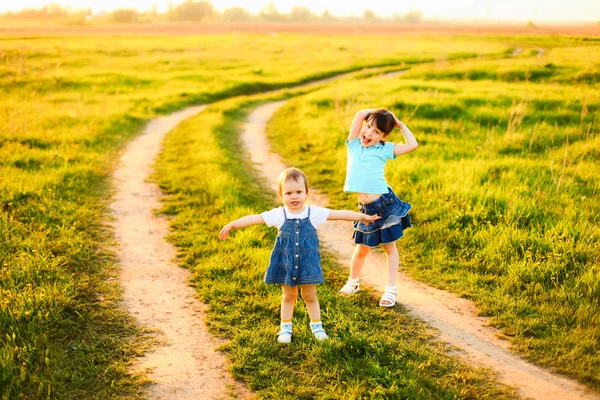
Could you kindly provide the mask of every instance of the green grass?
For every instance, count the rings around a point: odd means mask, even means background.
[[[516,37],[512,40],[525,42],[513,46],[523,49],[521,55],[498,61],[483,62],[479,60],[475,63],[467,61],[451,64],[439,62],[437,68],[431,68],[417,69],[412,76],[418,76],[425,80],[489,80],[513,83],[518,82],[555,83],[569,86],[597,84],[600,80],[598,69],[600,58],[595,50],[599,47],[597,42],[584,40],[585,38],[564,36],[551,40],[543,38],[531,39]]]
[[[341,191],[345,174],[345,138],[354,113],[363,107],[384,106],[390,108],[412,129],[421,145],[417,151],[388,164],[386,177],[400,197],[413,204],[414,227],[401,244],[404,270],[415,278],[474,300],[519,352],[532,361],[578,379],[593,389],[600,390],[600,276],[598,253],[600,238],[599,219],[600,93],[594,83],[574,78],[598,69],[598,47],[587,43],[577,47],[569,40],[566,48],[555,47],[540,57],[523,57],[516,60],[475,60],[416,67],[401,77],[390,79],[373,78],[337,86],[294,99],[279,110],[267,127],[272,145],[292,165],[304,169],[316,187],[328,193],[334,208],[354,207],[356,198]],[[544,79],[503,79],[503,75],[523,76],[536,68],[550,64],[558,67],[556,74]],[[486,71],[486,77],[472,79],[476,71]],[[390,139],[400,141],[397,130]]]
[[[280,288],[276,285],[265,285],[262,280],[276,232],[264,226],[257,226],[234,232],[231,238],[223,242],[218,239],[219,229],[230,220],[249,213],[261,212],[276,206],[275,194],[262,183],[250,165],[238,137],[248,113],[261,102],[273,100],[263,96],[224,101],[210,106],[198,116],[184,123],[169,135],[159,161],[155,178],[167,195],[163,212],[173,215],[171,240],[178,246],[180,264],[192,270],[194,283],[202,300],[209,305],[208,324],[211,331],[230,340],[223,348],[228,354],[234,376],[245,381],[260,398],[411,398],[434,399],[469,398],[514,398],[514,393],[495,384],[492,375],[470,367],[447,354],[447,347],[435,339],[422,323],[410,319],[402,308],[392,310],[375,307],[371,291],[367,290],[349,299],[340,298],[336,293],[348,274],[327,255],[323,258],[326,284],[318,288],[324,324],[332,339],[326,343],[314,342],[308,326],[309,318],[300,300],[294,314],[295,336],[291,346],[279,346],[274,339],[279,326]]]
[[[111,192],[107,182],[122,145],[136,135],[145,121],[183,106],[287,86],[368,66],[385,66],[438,59],[454,59],[463,55],[504,53],[507,45],[502,41],[436,39],[424,36],[401,40],[386,35],[374,42],[370,36],[239,35],[173,36],[120,36],[116,35],[7,37],[0,39],[0,238],[0,353],[0,398],[103,398],[140,396],[140,377],[131,376],[125,367],[140,350],[140,331],[117,304],[120,295],[110,233],[100,222],[107,219],[107,203]]]

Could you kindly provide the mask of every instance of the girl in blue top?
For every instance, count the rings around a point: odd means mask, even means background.
[[[370,253],[370,248],[382,245],[387,257],[388,274],[386,287],[379,303],[383,307],[391,307],[395,305],[397,296],[396,281],[399,259],[396,241],[403,236],[403,230],[411,226],[410,219],[408,215],[411,205],[399,199],[388,185],[384,176],[384,167],[387,161],[416,150],[418,144],[412,132],[391,112],[384,108],[359,110],[354,117],[346,144],[348,148],[346,181],[344,191],[357,193],[360,212],[369,215],[377,215],[381,218],[369,225],[359,222],[354,223],[355,230],[353,236],[356,246],[351,262],[349,279],[340,291],[340,295],[349,296],[359,291],[359,276],[366,257]],[[385,141],[395,126],[400,129],[405,139],[406,144],[395,144]]]
[[[260,214],[248,215],[229,223],[222,228],[219,235],[222,240],[228,239],[229,231],[259,224],[277,227],[279,231],[264,279],[266,283],[280,284],[283,292],[281,307],[281,324],[277,340],[281,343],[290,343],[292,336],[292,318],[299,285],[311,320],[310,327],[316,339],[323,340],[328,338],[320,319],[320,308],[316,292],[316,284],[323,284],[323,276],[320,260],[318,237],[316,231],[318,226],[328,220],[363,221],[366,225],[380,217],[346,210],[333,210],[316,206],[307,206],[308,188],[307,178],[303,172],[295,168],[288,168],[281,173],[278,180],[278,195],[285,205]]]

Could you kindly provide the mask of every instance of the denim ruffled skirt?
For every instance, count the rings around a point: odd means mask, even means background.
[[[370,203],[366,204],[359,203],[359,212],[369,215],[379,215],[381,218],[366,225],[364,222],[354,222],[354,232],[352,237],[355,243],[371,247],[376,247],[381,244],[385,244],[393,242],[401,238],[404,234],[404,229],[411,227],[411,222],[408,213],[412,205],[401,200],[396,196],[392,189],[388,187],[388,193],[384,194],[374,201]]]

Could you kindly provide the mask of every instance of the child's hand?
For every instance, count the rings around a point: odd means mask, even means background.
[[[219,234],[219,238],[222,240],[226,240],[228,237],[229,233],[232,229],[231,225],[229,224],[222,228]]]
[[[361,214],[363,217],[363,222],[367,225],[372,222],[378,219],[380,219],[380,216],[378,215],[373,215]]]
[[[395,125],[397,128],[401,128],[402,124],[402,122],[391,112],[390,112],[393,117],[395,121]]]

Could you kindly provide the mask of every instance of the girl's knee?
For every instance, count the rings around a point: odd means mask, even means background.
[[[357,253],[358,257],[364,258],[365,257],[369,254],[370,250],[370,247],[359,244],[358,246],[357,244]]]
[[[398,254],[398,250],[396,244],[396,242],[391,242],[393,243],[390,243],[383,245],[383,248],[387,255],[389,255]]]
[[[317,294],[314,292],[311,293],[306,294],[304,293],[302,294],[302,298],[305,303],[311,303],[318,302]]]
[[[296,300],[298,296],[298,292],[297,287],[291,287],[286,285],[282,285],[282,301],[288,303],[294,303]]]
[[[297,299],[297,292],[296,294],[290,293],[284,293],[282,297],[282,301],[286,303],[295,303]]]
[[[316,287],[315,285],[308,285],[310,286],[302,287],[302,298],[305,303],[313,303],[318,301]]]

